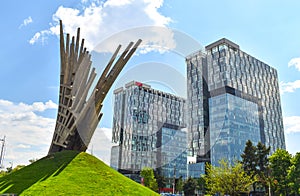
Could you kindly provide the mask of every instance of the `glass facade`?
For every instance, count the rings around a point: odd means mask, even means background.
[[[197,156],[198,159],[202,161],[209,161],[210,154],[209,133],[208,129],[209,125],[208,110],[208,101],[209,95],[207,83],[207,71],[205,54],[201,51],[187,57],[187,107],[187,118],[188,140],[189,156]]]
[[[117,170],[118,169],[119,161],[119,146],[113,146],[111,149],[111,154],[110,165],[113,169]]]
[[[167,176],[173,176],[174,166],[177,168],[178,176],[186,177],[186,132],[182,129],[186,126],[185,119],[185,99],[153,89],[148,85],[133,81],[125,85],[125,89],[121,88],[115,90],[114,117],[113,121],[112,140],[116,145],[112,151],[111,159],[118,159],[110,161],[118,166],[112,165],[111,166],[118,169],[121,173],[126,174],[134,179],[135,178],[132,174],[136,174],[145,167],[150,167],[154,169],[161,168],[162,173]],[[182,169],[185,164],[185,170]]]
[[[241,50],[238,45],[224,38],[205,47],[206,51],[200,51],[186,57],[187,68],[188,108],[189,110],[187,114],[188,119],[188,142],[190,151],[192,155],[197,156],[197,162],[202,162],[211,161],[212,157],[217,157],[215,149],[210,142],[215,142],[216,138],[215,134],[219,135],[220,129],[219,125],[215,120],[215,115],[225,120],[227,112],[222,112],[220,108],[214,106],[214,101],[217,101],[223,95],[225,100],[230,101],[229,97],[234,96],[236,104],[240,100],[246,104],[252,105],[250,108],[256,111],[255,124],[249,125],[246,119],[243,126],[250,128],[253,125],[252,130],[257,124],[257,117],[258,119],[259,141],[263,142],[266,146],[271,146],[271,154],[278,148],[285,149],[285,144],[282,117],[277,71],[268,65],[246,53]],[[233,159],[241,153],[228,147],[223,149],[224,153],[228,153],[228,158]],[[244,137],[250,139],[255,142],[258,139],[254,133]],[[227,120],[228,124],[238,122],[236,119]],[[235,128],[228,125],[230,135]],[[242,110],[242,108],[233,112],[235,116],[240,115],[235,112]],[[222,107],[230,107],[225,103]],[[257,133],[257,126],[254,131]],[[218,109],[221,114],[217,114]],[[224,133],[224,138],[228,137]],[[239,132],[244,132],[240,129]]]
[[[204,162],[201,162],[197,163],[189,163],[188,166],[188,177],[195,178],[199,178],[203,175],[205,174],[205,164]]]
[[[187,135],[185,131],[176,130],[171,128],[163,127],[162,130],[161,146],[159,147],[161,163],[160,162],[162,175],[166,178],[173,178],[174,176],[178,179],[181,175],[184,179],[186,179],[187,167],[187,153],[186,148],[187,144],[186,135]]]
[[[209,99],[209,105],[210,127],[211,161],[212,165],[218,165],[219,160],[224,159],[229,161],[232,165],[235,161],[240,160],[240,156],[243,152],[247,140],[251,140],[255,146],[261,139],[260,135],[259,118],[258,106],[257,104],[233,95],[227,93],[217,96],[213,97]]]

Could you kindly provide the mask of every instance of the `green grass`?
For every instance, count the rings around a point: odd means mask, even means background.
[[[22,195],[106,195],[156,195],[156,193],[145,187],[127,178],[111,168],[98,159],[86,153],[80,153],[72,151],[64,151],[44,158],[30,165],[8,175],[0,178],[0,193],[14,193]]]

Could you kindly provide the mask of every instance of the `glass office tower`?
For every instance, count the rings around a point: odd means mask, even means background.
[[[232,164],[237,160],[243,152],[246,142],[249,138],[255,145],[261,140],[260,135],[258,104],[252,102],[233,95],[228,93],[225,93],[220,95],[213,97],[209,99],[209,104],[210,130],[212,130],[210,135],[211,151],[211,163],[214,165],[218,165],[219,160],[226,159]]]
[[[112,136],[112,141],[117,145],[112,148],[111,155],[111,166],[132,179],[139,181],[139,172],[145,167],[150,167],[154,169],[158,169],[166,178],[174,177],[174,170],[176,177],[182,176],[186,178],[187,146],[186,130],[183,129],[186,127],[185,118],[185,99],[160,91],[153,89],[148,85],[133,81],[125,85],[125,89],[122,87],[114,91],[115,96],[114,105],[114,114]]]
[[[186,59],[187,64],[188,96],[188,142],[191,155],[197,156],[197,162],[204,162],[211,161],[215,166],[221,158],[225,158],[231,161],[238,160],[245,146],[245,142],[249,139],[255,144],[260,141],[271,148],[271,154],[278,148],[285,149],[285,143],[278,80],[277,72],[275,69],[242,51],[237,44],[236,44],[224,38],[205,47],[206,51],[200,51],[190,55]]]

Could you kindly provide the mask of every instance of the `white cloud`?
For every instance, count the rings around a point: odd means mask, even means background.
[[[175,49],[177,45],[176,41],[174,38],[174,34],[173,30],[164,27],[154,26],[147,26],[145,27],[140,27],[134,28],[127,30],[125,30],[110,37],[104,40],[94,47],[94,50],[98,52],[114,52],[119,44],[120,44],[124,47],[121,49],[125,49],[125,45],[126,47],[130,41],[137,41],[138,39],[142,39],[142,43],[139,47],[141,54],[145,54],[152,51],[156,51],[160,53],[164,53],[166,51]]]
[[[22,148],[26,149],[31,148],[31,145],[21,144],[19,144],[18,143],[17,148]]]
[[[280,82],[280,90],[281,94],[283,94],[287,92],[294,92],[295,90],[300,88],[300,80],[295,80],[297,81],[289,82]],[[295,58],[291,59],[288,63],[288,67],[292,67],[294,66],[299,72],[300,70],[300,58]]]
[[[1,140],[6,135],[6,147],[5,160],[4,164],[9,167],[8,162],[13,162],[15,166],[19,164],[29,164],[28,160],[32,158],[40,158],[46,155],[48,151],[50,145],[55,124],[55,119],[47,118],[39,115],[34,112],[42,112],[51,109],[57,108],[57,105],[51,101],[51,100],[45,103],[40,102],[36,102],[30,105],[22,103],[15,103],[5,100],[0,100],[0,136]]]
[[[21,28],[28,25],[29,24],[33,22],[32,18],[31,17],[30,15],[28,18],[24,19],[23,23],[18,27]]]
[[[46,38],[51,34],[59,35],[59,28],[58,23],[60,19],[63,21],[64,27],[64,32],[70,33],[72,35],[76,35],[77,26],[81,28],[81,37],[85,38],[85,44],[88,50],[92,50],[94,47],[108,38],[112,35],[129,29],[148,26],[156,26],[165,27],[172,21],[171,18],[165,16],[160,13],[158,9],[163,5],[163,0],[127,0],[123,1],[117,0],[109,0],[104,3],[96,1],[89,2],[82,10],[60,6],[53,15],[53,22],[48,30],[44,30],[36,33],[33,38],[29,42],[33,44]],[[111,43],[109,44],[111,48],[105,50],[114,51],[119,43],[127,45],[129,41],[137,41],[137,38],[143,36],[143,44],[147,45],[152,44],[156,45],[167,44],[171,44],[166,48],[174,48],[175,46],[172,41],[172,34],[168,33],[162,34],[149,31],[146,38],[144,32],[138,32],[134,35],[130,34],[131,35],[126,34],[122,36],[117,40],[115,46]],[[158,39],[159,43],[154,43]],[[82,2],[87,3],[87,0]],[[154,35],[157,38],[153,38]]]
[[[297,80],[293,82],[286,82],[288,83],[282,82],[280,82],[280,93],[283,94],[287,92],[294,92],[295,90],[300,88],[300,80]]]
[[[35,35],[30,39],[29,43],[32,44],[33,44],[38,41],[41,36],[41,34],[42,33],[39,32],[35,33]]]
[[[164,26],[168,25],[171,21],[171,19],[162,15],[158,12],[158,10],[163,4],[163,0],[155,0],[157,1],[149,0],[144,0],[148,5],[146,6],[145,11],[152,20],[156,22],[155,23],[154,25],[160,26]]]
[[[284,117],[283,120],[285,133],[289,134],[290,133],[300,133],[300,116],[290,116],[288,117]]]
[[[300,58],[294,58],[290,60],[288,64],[288,67],[292,67],[293,65],[299,72],[300,70]]]
[[[133,1],[131,0],[110,0],[106,2],[105,2],[104,6],[110,6],[115,7],[127,5],[131,3]]]
[[[38,41],[40,41],[43,45],[47,39],[48,34],[49,35],[53,35],[54,33],[50,30],[44,30],[36,33],[35,34],[29,41],[29,43],[33,45],[34,44]]]
[[[34,103],[30,105],[20,102],[22,103],[16,104],[15,103],[5,100],[1,100],[0,98],[0,114],[3,112],[9,113],[13,114],[17,112],[21,114],[20,115],[26,114],[26,112],[33,112],[37,111],[42,112],[48,109],[57,109],[58,105],[52,101],[50,100],[44,103],[42,102],[34,102]]]
[[[29,164],[29,159],[39,159],[47,155],[51,142],[55,126],[55,119],[44,117],[35,112],[42,112],[51,109],[57,109],[57,104],[53,103],[51,100],[47,102],[35,102],[31,104],[19,103],[14,103],[10,101],[0,99],[0,139],[3,139],[4,135],[6,138],[6,143],[4,165],[6,167],[10,166],[9,162],[12,162],[14,167],[17,165],[25,165]],[[112,133],[110,128],[97,128],[90,144],[88,151],[89,153],[93,148],[93,155],[94,155],[109,165],[110,161],[110,153],[112,144],[111,141],[111,137]],[[2,143],[0,141],[0,148]]]

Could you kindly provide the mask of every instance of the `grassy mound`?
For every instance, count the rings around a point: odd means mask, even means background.
[[[45,157],[34,163],[8,175],[0,178],[0,193],[14,193],[22,195],[156,195],[156,193],[145,187],[129,179],[115,171],[98,159],[86,153],[80,153],[72,151],[64,151]]]

